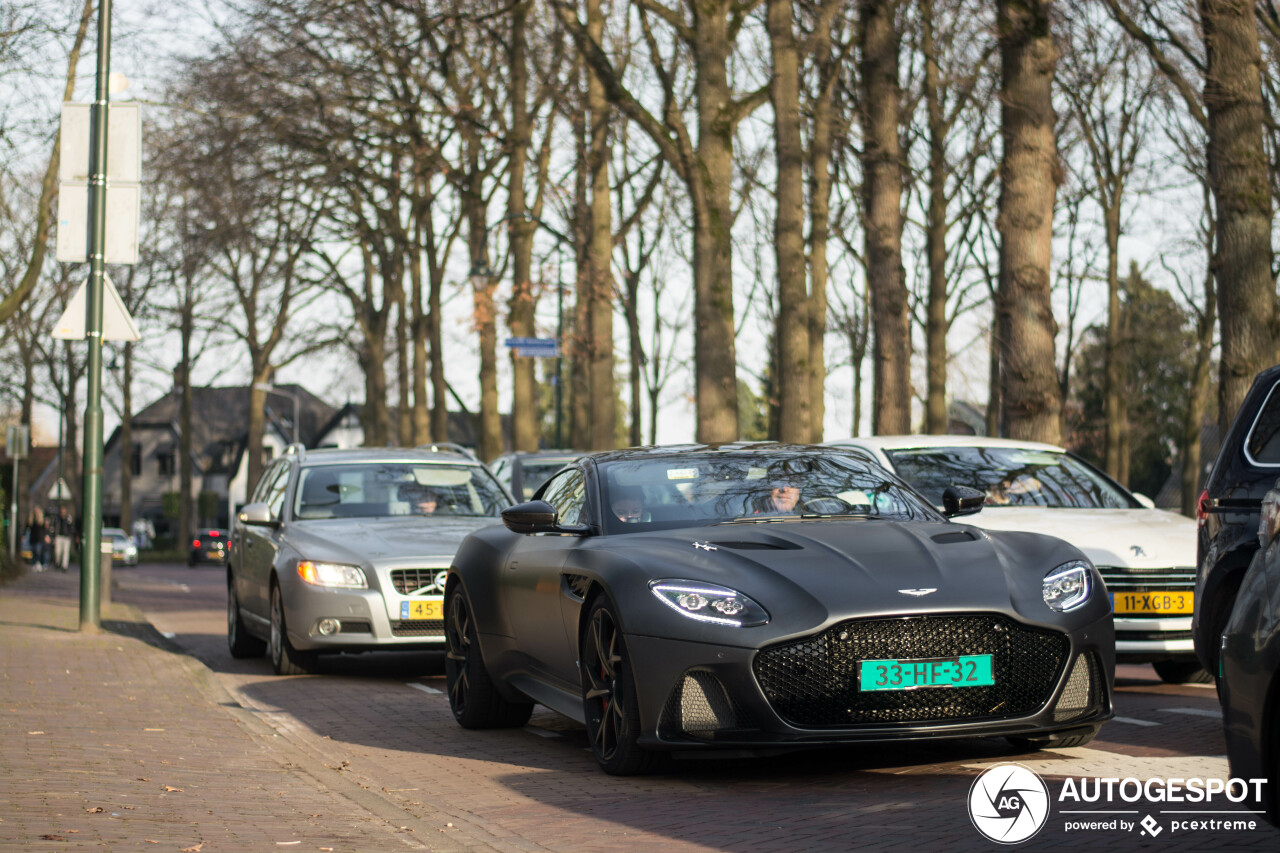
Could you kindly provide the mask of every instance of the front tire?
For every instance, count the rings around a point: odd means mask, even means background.
[[[274,672],[279,675],[300,675],[309,673],[315,668],[316,655],[300,652],[293,648],[288,639],[283,609],[282,598],[279,586],[275,584],[271,591],[270,635],[269,648]]]
[[[1164,683],[1175,684],[1207,684],[1214,683],[1214,677],[1202,667],[1198,661],[1183,661],[1169,660],[1153,662],[1152,666],[1156,673]]]
[[[524,725],[532,714],[533,702],[510,702],[500,694],[483,661],[473,614],[461,585],[456,585],[450,590],[445,610],[445,630],[447,645],[445,664],[446,683],[451,711],[459,724],[468,729],[510,728]]]
[[[595,600],[589,611],[579,659],[582,670],[584,715],[592,751],[600,767],[610,775],[623,776],[647,773],[656,768],[665,756],[637,745],[640,728],[637,692],[625,640],[615,613],[607,598],[601,596]]]
[[[228,579],[228,606],[227,610],[228,624],[228,645],[231,655],[238,659],[261,657],[266,651],[267,643],[249,633],[242,619],[235,590],[234,581]]]

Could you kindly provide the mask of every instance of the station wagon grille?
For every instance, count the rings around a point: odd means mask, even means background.
[[[412,569],[396,569],[391,571],[391,580],[396,591],[402,595],[411,595],[425,588],[431,587],[438,582],[439,587],[430,591],[437,594],[443,594],[443,583],[446,570],[442,568],[414,568]]]
[[[841,727],[853,725],[988,720],[1026,716],[1046,706],[1063,671],[1070,645],[1066,634],[1030,627],[996,614],[917,616],[845,622],[806,638],[762,650],[754,660],[754,674],[773,709],[786,721],[800,727]],[[905,660],[984,654],[993,655],[994,686],[930,688],[895,691],[859,691],[858,668],[860,660]]]

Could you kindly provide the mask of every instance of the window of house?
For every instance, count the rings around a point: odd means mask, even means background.
[[[140,476],[142,472],[142,449],[140,443],[133,443],[132,448],[130,466],[131,472],[133,476]]]
[[[171,450],[163,450],[156,453],[159,475],[164,476],[170,476],[176,473],[176,454]]]

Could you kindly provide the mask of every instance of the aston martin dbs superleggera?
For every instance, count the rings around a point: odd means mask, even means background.
[[[723,749],[756,752],[864,741],[1000,736],[1028,749],[1086,744],[1112,712],[1114,637],[1110,604],[1097,570],[1078,549],[1054,537],[1018,532],[988,532],[947,519],[979,511],[983,493],[962,486],[946,490],[943,515],[891,473],[837,448],[763,444],[631,449],[583,457],[548,481],[531,501],[503,511],[503,524],[471,533],[457,552],[445,591],[446,675],[455,719],[467,729],[523,725],[536,702],[584,723],[597,761],[611,775],[646,772],[669,751]]]

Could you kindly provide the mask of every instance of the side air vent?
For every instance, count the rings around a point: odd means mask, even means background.
[[[580,601],[584,599],[586,594],[590,587],[591,583],[591,579],[586,576],[574,574],[565,574],[563,578],[566,592],[573,597]]]

